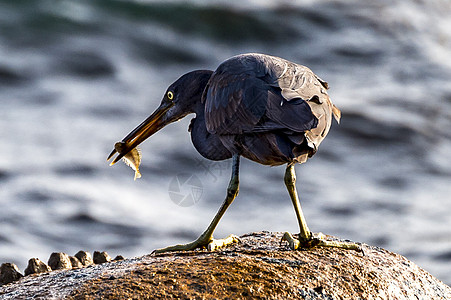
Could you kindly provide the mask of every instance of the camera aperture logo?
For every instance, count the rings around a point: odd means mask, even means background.
[[[192,206],[198,203],[202,197],[203,193],[203,186],[201,180],[195,174],[183,173],[179,173],[170,182],[168,190],[170,199],[177,205],[184,207]]]

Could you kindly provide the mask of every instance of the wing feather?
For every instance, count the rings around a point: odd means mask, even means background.
[[[324,109],[319,109],[324,101],[330,103],[326,90],[328,88],[327,83],[319,78],[308,68],[280,58],[258,54],[246,54],[233,57],[221,64],[211,77],[203,95],[203,101],[205,101],[205,118],[208,131],[215,134],[237,134],[285,129],[300,133],[309,131],[317,127],[319,118],[324,118]]]
[[[214,73],[210,81],[206,94],[206,100],[205,110],[207,130],[212,133],[221,134],[240,134],[246,131],[251,131],[264,114],[266,107],[267,95],[267,91],[264,86],[264,82],[254,77],[247,74],[241,74],[237,75],[226,73]]]

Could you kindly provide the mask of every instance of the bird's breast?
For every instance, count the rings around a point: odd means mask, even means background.
[[[231,153],[223,144],[221,140],[217,135],[209,133],[207,130],[203,116],[203,114],[192,119],[190,124],[191,138],[193,144],[197,151],[204,157],[208,159],[216,161],[223,160],[233,157]]]

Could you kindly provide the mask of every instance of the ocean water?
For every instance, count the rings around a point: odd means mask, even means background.
[[[224,60],[239,53],[258,52],[279,56],[308,66],[331,85],[329,95],[342,112],[342,123],[334,125],[316,155],[305,164],[296,167],[301,204],[311,229],[344,238],[376,245],[404,255],[446,283],[451,284],[451,23],[451,4],[448,0],[344,1],[224,1],[124,1],[102,0],[52,1],[0,0],[0,262],[14,262],[23,270],[29,258],[36,257],[46,261],[52,252],[61,251],[73,254],[79,250],[105,250],[112,255],[136,256],[146,254],[158,247],[193,240],[205,229],[223,201],[231,170],[231,161],[211,162],[202,158],[192,146],[187,129],[191,116],[165,128],[142,145],[142,178],[133,182],[133,171],[121,163],[109,168],[106,158],[113,146],[157,107],[167,86],[183,74],[194,69],[214,69]],[[298,232],[296,218],[283,182],[284,167],[265,167],[243,159],[240,171],[240,194],[219,224],[215,237],[261,230]]]

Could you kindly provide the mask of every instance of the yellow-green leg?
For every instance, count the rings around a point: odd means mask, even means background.
[[[238,237],[234,235],[229,235],[227,238],[218,240],[213,239],[213,233],[220,220],[226,211],[238,194],[239,188],[239,173],[240,155],[234,155],[233,157],[232,174],[227,191],[227,195],[219,210],[206,230],[194,241],[190,243],[171,246],[165,248],[154,250],[153,253],[161,253],[175,251],[187,251],[205,247],[212,251],[238,241]]]
[[[299,248],[311,248],[315,246],[331,247],[335,247],[352,250],[362,251],[359,245],[351,242],[329,241],[325,240],[325,235],[321,233],[313,234],[309,229],[302,211],[295,184],[296,178],[294,164],[288,164],[284,178],[285,183],[295,210],[296,215],[300,228],[299,239],[294,238],[288,231],[283,236],[281,241],[287,241],[291,249],[295,250]]]

